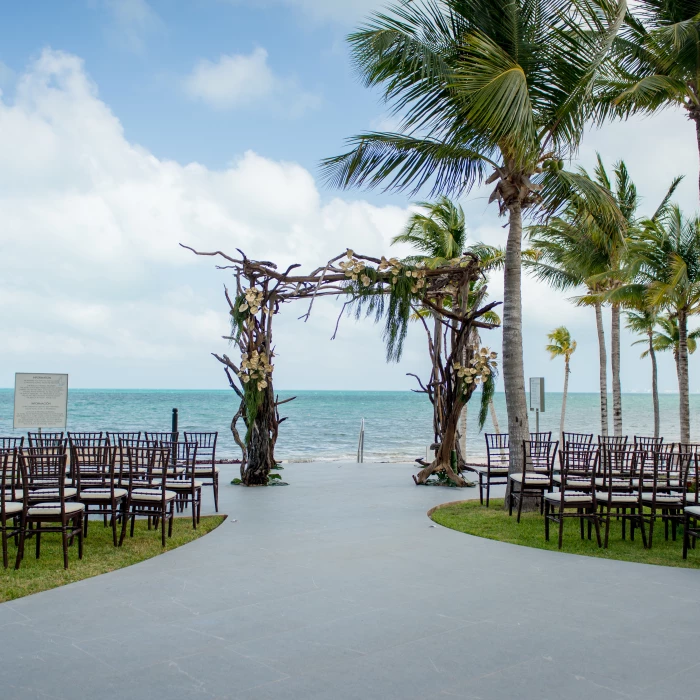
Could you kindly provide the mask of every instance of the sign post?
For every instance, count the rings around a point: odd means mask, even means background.
[[[530,391],[529,395],[530,403],[530,411],[535,410],[536,428],[535,432],[539,434],[539,414],[545,412],[545,396],[544,377],[531,377],[529,381]]]
[[[15,378],[14,405],[14,414],[13,425],[14,429],[25,429],[60,428],[65,430],[67,424],[68,374],[16,373]]]

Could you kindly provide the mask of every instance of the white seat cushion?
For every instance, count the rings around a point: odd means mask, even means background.
[[[686,503],[690,505],[700,505],[700,498],[698,498],[698,494],[694,493],[687,493],[686,496]]]
[[[590,477],[567,476],[567,483],[570,485],[577,485],[581,487],[585,486],[590,488],[591,482]],[[562,474],[555,474],[552,478],[553,483],[561,484],[563,480]]]
[[[682,505],[682,499],[681,494],[673,493],[656,493],[656,503],[676,505]],[[642,500],[647,503],[653,502],[653,493],[642,493]]]
[[[489,474],[492,476],[503,476],[508,475],[509,470],[508,466],[500,467],[492,467],[489,469],[487,465],[479,465],[472,468],[478,473],[485,474]],[[195,471],[196,475],[200,473],[198,469]]]
[[[131,496],[132,501],[146,501],[157,502],[162,500],[162,493],[160,490],[152,489],[133,489]],[[176,497],[176,493],[166,490],[165,493],[165,500],[168,501],[173,499]]]
[[[169,467],[165,470],[167,474],[181,474],[185,472],[185,467]],[[162,469],[153,468],[151,471],[152,474],[162,474]]]
[[[564,501],[566,504],[573,503],[582,503],[580,504],[592,503],[592,494],[579,491],[566,491],[564,494]],[[553,503],[561,503],[561,492],[556,493],[546,493],[544,498]]]
[[[4,512],[7,516],[21,513],[23,508],[23,504],[11,501],[6,501],[4,505]]]
[[[111,488],[96,488],[94,489],[85,489],[80,492],[79,497],[82,500],[111,500]],[[125,497],[127,494],[127,490],[122,488],[114,488],[114,498],[119,499]]]
[[[45,503],[40,503],[27,509],[30,516],[43,515],[51,515],[55,516],[61,514],[61,503],[56,503],[49,502]],[[84,510],[85,506],[81,503],[71,502],[67,502],[65,505],[65,512],[68,514],[73,514]]]
[[[196,467],[195,470],[195,474],[210,474],[214,471],[217,475],[218,474],[220,470],[217,466],[213,469],[213,471],[211,466],[207,466],[209,467]],[[507,468],[506,466],[506,470],[507,472]]]
[[[36,489],[28,492],[28,498],[31,500],[50,500],[59,498],[59,490],[56,488],[43,488],[41,489]],[[66,487],[64,490],[64,498],[68,499],[77,496],[77,489],[72,487]]]
[[[166,480],[166,489],[185,490],[191,490],[192,486],[192,482],[188,480],[176,481],[170,481]],[[194,488],[201,488],[203,483],[199,481],[194,481]]]
[[[548,486],[550,483],[549,475],[533,473],[526,473],[525,478],[525,484]],[[513,482],[522,483],[523,479],[522,473],[518,474],[514,474],[509,477]]]
[[[691,506],[685,508],[684,511],[687,514],[689,514],[696,517],[700,517],[700,506]]]
[[[624,504],[637,503],[639,499],[638,494],[633,492],[631,493],[613,492],[612,494],[608,494],[608,492],[596,492],[596,499],[599,501]]]
[[[595,485],[598,487],[606,487],[609,485],[611,485],[613,489],[620,488],[625,489],[635,485],[639,481],[634,479],[618,479],[614,478],[612,479],[599,477],[595,479]]]

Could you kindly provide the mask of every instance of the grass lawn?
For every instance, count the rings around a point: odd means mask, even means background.
[[[146,520],[137,520],[133,539],[126,535],[123,547],[117,548],[113,547],[111,527],[104,527],[101,521],[91,521],[88,536],[85,540],[83,560],[78,559],[77,539],[69,549],[69,570],[64,570],[60,534],[43,534],[41,540],[41,557],[37,560],[34,553],[34,539],[26,540],[24,558],[18,571],[13,570],[16,550],[11,539],[8,545],[11,567],[5,570],[0,564],[0,603],[95,576],[137,563],[178,547],[209,533],[223,522],[223,516],[202,516],[197,530],[192,529],[191,517],[174,518],[173,537],[168,539],[164,550],[161,545],[160,531],[148,531]]]
[[[431,517],[434,522],[449,528],[480,537],[536,548],[558,551],[558,524],[550,522],[550,541],[546,543],[544,535],[544,518],[538,513],[523,513],[520,524],[503,509],[503,500],[491,500],[490,509],[480,505],[478,500],[448,505],[434,511]],[[621,522],[613,520],[611,524],[609,549],[597,548],[594,531],[592,541],[580,539],[579,521],[567,518],[564,525],[563,551],[581,555],[675,567],[700,568],[700,547],[690,551],[686,562],[682,558],[682,529],[679,528],[676,542],[664,540],[664,529],[659,520],[655,525],[653,547],[649,550],[643,548],[640,531],[636,530],[634,543],[629,540],[629,523],[627,523],[627,540],[621,540]],[[604,528],[600,533],[604,537]]]

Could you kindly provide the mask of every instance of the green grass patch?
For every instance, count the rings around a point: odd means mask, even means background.
[[[537,512],[523,513],[520,524],[503,509],[503,500],[492,500],[489,509],[476,501],[448,505],[435,510],[431,516],[433,521],[448,528],[476,536],[539,549],[558,551],[558,523],[550,523],[550,542],[545,541],[544,528],[544,517]],[[664,528],[660,520],[655,524],[653,546],[650,550],[643,548],[640,530],[636,530],[634,543],[629,538],[629,521],[627,525],[627,540],[622,540],[621,521],[612,519],[608,549],[598,548],[593,531],[591,540],[581,540],[578,519],[565,519],[562,552],[602,558],[685,568],[700,568],[700,549],[690,550],[686,562],[682,558],[682,528],[678,527],[677,540],[673,543],[670,533],[668,542],[664,538]],[[604,527],[600,533],[604,537]]]
[[[78,559],[77,539],[69,549],[69,570],[64,570],[60,534],[43,534],[41,540],[41,555],[39,559],[35,558],[34,538],[25,541],[25,554],[19,570],[14,570],[14,557],[17,551],[11,538],[8,544],[11,568],[5,569],[0,566],[0,602],[4,602],[116,570],[140,562],[181,546],[209,533],[223,522],[224,516],[207,516],[202,518],[195,531],[190,517],[174,518],[173,537],[166,540],[166,547],[162,549],[160,531],[148,530],[146,520],[137,520],[133,539],[127,534],[122,547],[113,547],[111,528],[103,526],[102,521],[90,521],[89,533],[84,542],[83,560]]]

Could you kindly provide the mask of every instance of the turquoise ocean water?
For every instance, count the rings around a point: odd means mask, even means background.
[[[432,441],[430,404],[424,396],[410,392],[280,391],[280,398],[296,395],[298,399],[281,407],[282,414],[290,417],[281,426],[277,452],[278,458],[293,461],[341,460],[355,458],[361,418],[365,418],[365,461],[408,461],[425,454],[425,447]],[[179,408],[180,430],[218,430],[220,435],[220,457],[238,457],[239,453],[231,436],[229,425],[239,403],[231,390],[192,391],[170,390],[76,390],[69,391],[69,430],[169,430],[172,408]],[[568,399],[566,430],[599,433],[598,395],[594,394],[571,394]],[[624,431],[630,435],[649,435],[653,430],[651,399],[650,395],[626,394],[623,398]],[[668,441],[678,440],[678,400],[676,395],[662,395],[660,399],[662,415],[662,433]],[[546,397],[546,411],[541,417],[541,430],[558,431],[562,394],[548,393]],[[0,389],[0,435],[22,434],[12,430],[13,389]],[[485,455],[483,435],[476,431],[477,402],[468,417],[468,455],[476,457]],[[700,442],[700,394],[691,397],[691,430],[693,439]],[[495,404],[502,431],[507,429],[504,395],[496,394]],[[489,417],[484,430],[491,432],[493,428]],[[531,413],[531,427],[534,431],[534,417]]]

